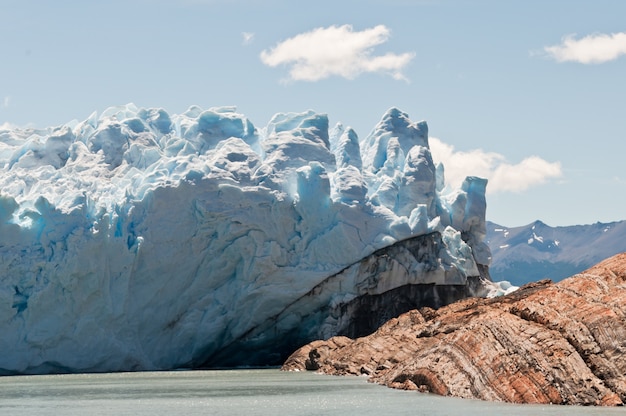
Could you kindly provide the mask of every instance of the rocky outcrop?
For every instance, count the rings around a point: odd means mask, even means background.
[[[555,284],[550,281],[532,283],[507,296],[493,299],[467,299],[436,310],[425,308],[411,311],[389,321],[370,336],[354,339],[339,337],[311,343],[296,351],[284,364],[284,370],[309,370],[338,375],[368,375],[371,381],[396,388],[433,392],[442,395],[519,403],[541,403],[591,405],[622,405],[626,399],[626,252],[604,261],[582,273]]]

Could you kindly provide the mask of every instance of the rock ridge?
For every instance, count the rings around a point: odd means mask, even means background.
[[[610,258],[583,272],[556,284],[548,280],[531,283],[506,296],[490,299],[465,299],[439,309],[424,308],[410,311],[389,321],[369,336],[355,339],[340,336],[308,344],[294,353],[283,365],[283,370],[308,370],[337,375],[367,375],[370,381],[401,389],[425,391],[443,395],[503,402],[581,405],[623,405],[626,399],[626,252]]]

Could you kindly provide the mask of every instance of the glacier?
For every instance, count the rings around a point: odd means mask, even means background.
[[[305,338],[333,336],[349,324],[341,313],[362,296],[378,296],[418,284],[440,287],[467,286],[470,278],[480,278],[479,291],[494,291],[487,273],[491,255],[485,242],[486,180],[469,176],[458,190],[445,185],[443,166],[431,159],[427,122],[412,122],[404,112],[391,107],[364,139],[342,123],[331,127],[327,115],[310,111],[277,114],[261,129],[233,107],[202,108],[193,106],[181,114],[127,104],[106,109],[83,120],[44,129],[5,127],[0,132],[0,368],[0,374],[158,370],[204,366],[277,364],[274,348],[296,333]],[[424,250],[398,247],[395,255],[408,258],[408,264],[379,251],[418,238]]]

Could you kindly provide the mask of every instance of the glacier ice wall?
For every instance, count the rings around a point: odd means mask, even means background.
[[[414,236],[438,232],[442,240],[437,263],[425,282],[440,285],[462,284],[489,264],[490,254],[485,243],[485,179],[468,178],[461,189],[446,188],[442,166],[434,164],[428,145],[428,128],[425,122],[414,123],[399,109],[390,109],[365,139],[341,124],[330,128],[327,116],[313,112],[276,114],[262,130],[230,106],[204,110],[195,106],[176,116],[161,109],[142,109],[129,103],[52,129],[0,129],[0,352],[0,373],[143,370],[187,367],[203,362],[254,328],[258,328],[324,280],[379,249]],[[388,272],[378,291],[406,285]],[[351,276],[333,302],[363,283]],[[275,338],[287,336],[290,326],[283,322],[283,332],[272,329]],[[310,325],[303,316],[290,327]]]

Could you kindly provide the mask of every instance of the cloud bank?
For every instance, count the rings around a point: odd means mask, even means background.
[[[351,25],[320,27],[308,32],[302,33],[278,43],[274,48],[263,50],[260,56],[262,63],[273,68],[282,65],[289,66],[289,81],[308,81],[313,82],[333,76],[338,76],[348,79],[353,79],[363,73],[380,73],[387,74],[398,80],[407,80],[403,71],[416,54],[412,53],[373,55],[373,48],[388,41],[390,37],[390,31],[385,25],[380,25],[361,31],[354,31]]]
[[[477,149],[466,152],[455,151],[454,146],[444,143],[435,137],[430,137],[429,142],[433,158],[437,162],[444,163],[446,183],[452,186],[459,186],[466,176],[478,176],[488,179],[487,193],[492,194],[500,192],[521,192],[563,175],[561,166],[559,162],[548,162],[536,156],[530,156],[516,164],[509,163],[503,155],[493,152],[487,152]]]
[[[544,50],[549,56],[559,62],[576,62],[584,64],[599,64],[617,59],[621,56],[626,54],[626,32],[622,32],[611,34],[594,34],[579,39],[575,39],[574,35],[565,36],[562,40],[561,44],[552,46],[545,47]]]

